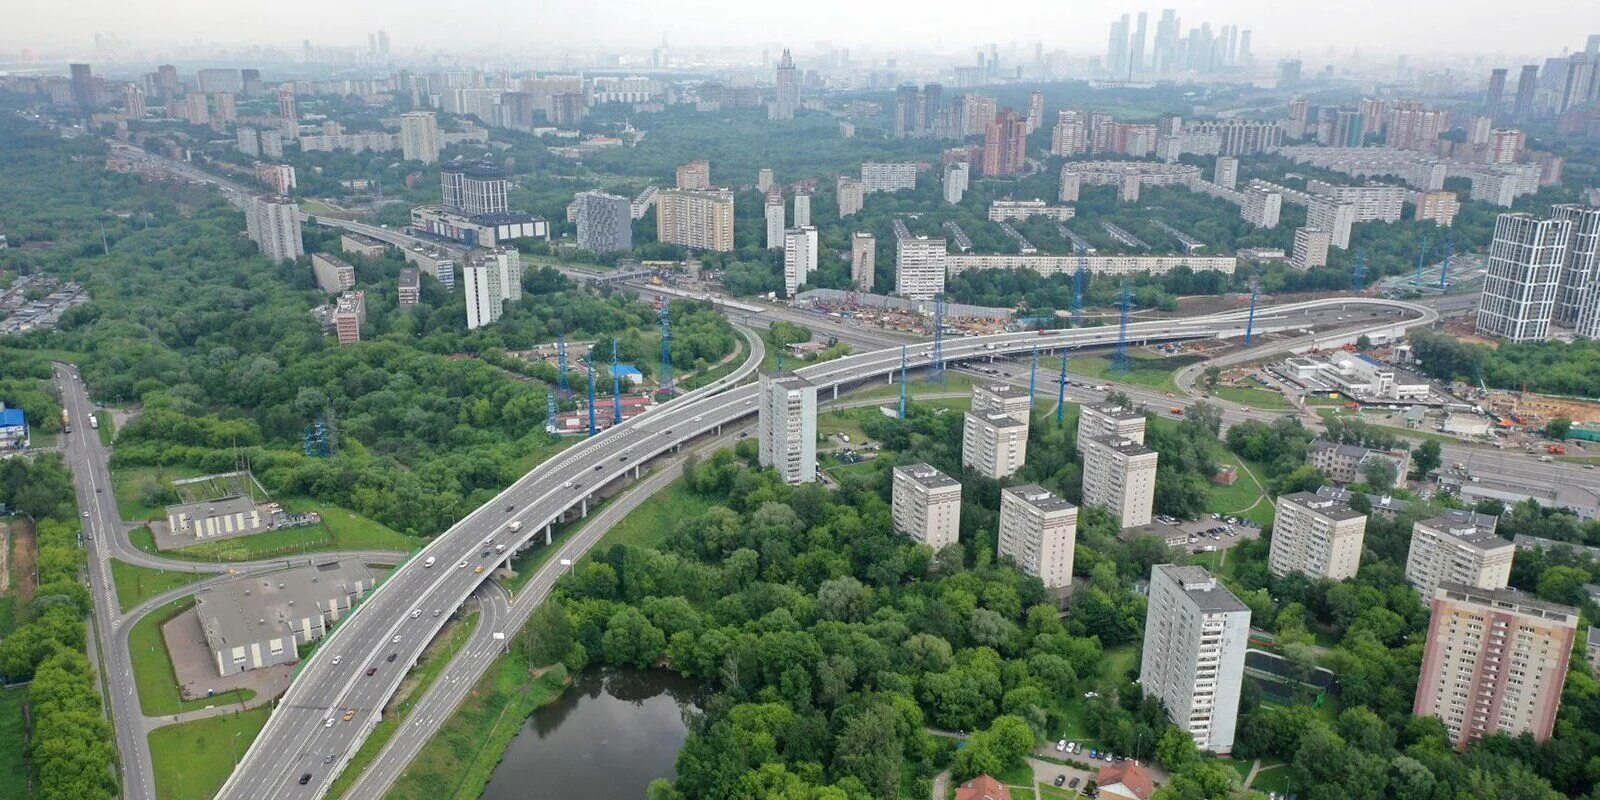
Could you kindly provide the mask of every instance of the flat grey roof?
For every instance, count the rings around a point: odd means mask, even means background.
[[[968,412],[969,416],[978,418],[995,428],[1002,428],[1027,427],[1028,423],[1016,419],[1010,415],[1000,412],[978,413]]]
[[[378,574],[357,559],[305,566],[227,581],[195,592],[196,610],[209,645],[215,650],[247,644],[287,633],[291,621],[328,612],[327,601],[338,596],[355,594],[357,581],[369,589],[377,581]]]
[[[1156,453],[1156,451],[1140,443],[1129,440],[1125,440],[1111,445],[1113,450],[1126,456],[1137,456]]]
[[[1434,590],[1434,597],[1479,604],[1552,620],[1563,621],[1575,626],[1578,616],[1578,610],[1572,607],[1544,601],[1533,596],[1513,589],[1484,589],[1453,582],[1443,582]]]
[[[1030,395],[1027,390],[1019,386],[1003,383],[989,383],[987,384],[980,384],[978,388],[1002,398],[1026,398]]]
[[[1290,502],[1332,519],[1341,521],[1356,518],[1364,518],[1366,515],[1351,508],[1343,502],[1315,493],[1303,491],[1281,496],[1280,499]]]
[[[1438,516],[1420,521],[1416,524],[1442,532],[1455,540],[1481,548],[1487,548],[1511,545],[1511,541],[1497,536],[1494,524],[1480,524],[1487,515],[1478,514],[1468,511],[1452,510]]]
[[[399,285],[403,287],[409,287],[414,288],[418,286],[420,281],[420,271],[414,267],[405,267],[400,270],[399,277]]]
[[[1364,458],[1368,453],[1377,452],[1361,446],[1337,443],[1326,440],[1317,439],[1310,444],[1308,449],[1316,451],[1334,450],[1342,455],[1353,458]]]
[[[1165,564],[1155,566],[1154,570],[1162,572],[1179,584],[1187,596],[1202,613],[1222,613],[1247,611],[1248,607],[1203,568],[1198,566]]]
[[[194,519],[203,519],[240,513],[251,513],[255,507],[254,499],[245,495],[232,495],[216,499],[176,504],[166,507],[168,517],[182,514]]]
[[[1142,419],[1146,416],[1143,412],[1119,405],[1099,405],[1088,407],[1103,416],[1107,416],[1116,420]]]
[[[1003,493],[1011,495],[1045,512],[1059,511],[1074,508],[1073,504],[1036,484],[1028,484],[1004,488]]]
[[[1590,648],[1600,647],[1600,627],[1590,626],[1587,635],[1587,647]]]
[[[895,472],[906,476],[926,487],[932,489],[959,486],[959,482],[926,463],[919,463],[895,467]]]

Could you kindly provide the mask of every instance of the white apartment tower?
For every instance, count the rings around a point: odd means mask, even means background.
[[[1236,188],[1238,175],[1239,161],[1237,157],[1229,156],[1218,156],[1215,161],[1213,176],[1213,183],[1224,188],[1232,190]]]
[[[947,247],[945,238],[934,238],[923,235],[913,235],[901,220],[895,219],[894,224],[896,235],[896,293],[908,299],[921,300],[931,300],[944,291],[947,266]]]
[[[1327,231],[1309,227],[1300,227],[1295,230],[1293,248],[1290,263],[1294,268],[1303,271],[1327,265],[1329,248],[1331,244],[1331,236]]]
[[[1198,748],[1220,754],[1230,753],[1234,740],[1251,616],[1249,608],[1200,566],[1156,565],[1152,570],[1141,661],[1140,682],[1146,695],[1161,699],[1175,725],[1191,734]]]
[[[767,249],[781,249],[784,245],[785,232],[787,228],[785,224],[785,210],[782,192],[780,188],[775,187],[767,192],[764,206],[765,222],[765,237]]]
[[[1543,341],[1549,337],[1549,327],[1554,315],[1573,224],[1566,219],[1540,219],[1524,213],[1499,214],[1486,265],[1487,271],[1480,297],[1476,328],[1477,334],[1514,342]]]
[[[840,219],[860,212],[864,206],[864,199],[865,191],[861,181],[848,176],[839,176],[836,185],[836,196]]]
[[[428,111],[414,111],[401,114],[401,146],[403,158],[429,164],[437,162],[440,150],[440,137],[435,113]]]
[[[994,412],[967,412],[964,417],[962,464],[977,473],[996,480],[1010,476],[1020,469],[1025,460],[1029,425],[1004,413]]]
[[[1024,424],[1029,424],[1031,415],[1031,398],[1027,390],[1011,384],[998,383],[974,384],[971,402],[971,410],[975,413],[998,413],[1007,415]]]
[[[250,239],[256,243],[265,257],[274,262],[290,261],[305,253],[301,231],[297,204],[289,198],[280,196],[256,196],[251,199],[247,212],[247,233]]]
[[[969,186],[970,174],[970,165],[964,161],[955,161],[945,167],[943,183],[943,195],[945,202],[953,205],[960,203]]]
[[[1338,581],[1355,576],[1360,563],[1367,517],[1341,502],[1310,492],[1299,492],[1279,496],[1269,553],[1269,572],[1280,577],[1297,572],[1313,577]]]
[[[857,232],[852,236],[851,257],[851,270],[852,282],[859,291],[871,292],[875,282],[875,266],[876,244],[875,236],[869,232]]]
[[[496,248],[473,255],[463,269],[467,312],[467,328],[471,330],[493,323],[501,317],[506,302],[520,299],[522,294],[521,282],[522,268],[520,254],[516,249]]]
[[[1406,578],[1427,598],[1443,583],[1451,582],[1486,590],[1505,588],[1508,584],[1515,550],[1514,543],[1495,534],[1497,518],[1468,511],[1451,510],[1440,516],[1415,522],[1406,564]]]
[[[1046,588],[1054,589],[1071,586],[1078,511],[1077,507],[1035,484],[1003,488],[1001,495],[997,551],[1001,558],[1011,558],[1021,571],[1040,578]]]
[[[1553,206],[1553,215],[1556,219],[1569,222],[1571,226],[1556,313],[1556,324],[1572,328],[1576,335],[1587,338],[1600,338],[1600,207],[1572,204]]]
[[[818,234],[814,227],[807,226],[803,228],[790,228],[785,231],[784,240],[784,275],[786,296],[792,300],[798,289],[818,267]]]
[[[797,190],[794,197],[793,227],[800,228],[811,226],[811,196],[809,192],[804,190]]]
[[[896,531],[931,547],[936,551],[958,541],[961,504],[961,486],[959,482],[925,463],[894,467],[892,475],[892,520]]]
[[[786,483],[794,484],[814,482],[816,475],[816,414],[817,392],[815,385],[800,376],[791,373],[773,376],[760,375],[760,404],[758,410],[758,453],[761,466],[775,468]]]
[[[1121,527],[1128,528],[1148,524],[1152,517],[1158,453],[1136,441],[1106,437],[1091,437],[1080,441],[1082,448],[1082,469],[1083,505],[1105,508],[1119,519]]]
[[[917,162],[864,162],[861,169],[861,182],[866,193],[881,192],[889,192],[915,188],[917,171]]]
[[[1077,452],[1082,453],[1084,442],[1089,438],[1106,437],[1143,444],[1147,421],[1144,413],[1125,407],[1113,405],[1083,405],[1080,409],[1076,432]]]

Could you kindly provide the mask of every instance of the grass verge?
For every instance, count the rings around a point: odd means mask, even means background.
[[[481,620],[481,613],[475,611],[463,619],[452,621],[427,649],[418,668],[410,673],[396,695],[384,709],[383,718],[369,735],[333,784],[329,791],[329,797],[342,797],[383,749],[416,704],[465,645]]]
[[[161,518],[164,504],[158,499],[164,494],[170,495],[170,480],[195,477],[202,473],[198,470],[183,466],[152,466],[148,467],[129,467],[113,469],[111,474],[114,493],[122,519],[142,521]]]
[[[1099,355],[1081,355],[1072,357],[1069,362],[1068,372],[1109,382],[1129,384],[1166,392],[1176,392],[1175,374],[1178,370],[1201,359],[1194,356],[1162,357],[1140,350],[1129,349],[1128,358],[1128,371],[1122,372],[1116,371],[1111,357]]]
[[[97,421],[97,431],[101,444],[108,447],[112,445],[114,437],[114,425],[113,416],[110,411],[102,409],[93,412],[93,416]]]
[[[260,708],[163,727],[152,731],[148,738],[158,800],[208,800],[215,795],[268,719],[269,709]]]
[[[536,676],[530,666],[515,647],[510,654],[500,657],[467,697],[454,715],[443,725],[386,795],[390,800],[474,800],[479,797],[505,751],[529,714],[558,697],[568,684],[566,669],[559,664]]]
[[[200,573],[179,572],[143,567],[113,559],[111,563],[113,578],[121,610],[125,612],[150,598],[172,589],[199,581],[208,576]]]
[[[26,734],[22,709],[28,690],[24,687],[0,689],[0,797],[15,798],[26,798],[32,796],[29,790],[30,778],[25,756]]]
[[[325,550],[366,550],[409,551],[421,545],[422,539],[401,534],[382,524],[344,508],[301,498],[282,501],[287,510],[294,512],[316,511],[322,515],[322,524],[271,531],[230,539],[207,542],[167,551],[158,551],[149,529],[138,529],[130,533],[130,540],[139,549],[166,557],[195,561],[224,562],[257,560]]]
[[[229,691],[212,697],[186,701],[181,698],[174,667],[161,633],[161,625],[192,607],[194,603],[193,597],[185,597],[154,610],[137,621],[129,634],[130,655],[142,711],[149,716],[169,715],[216,706],[246,702],[255,696],[255,691],[246,689]]]

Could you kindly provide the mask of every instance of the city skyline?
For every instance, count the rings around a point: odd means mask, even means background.
[[[91,53],[98,33],[139,48],[156,50],[200,44],[275,46],[294,50],[307,38],[321,46],[361,48],[374,30],[386,30],[396,53],[436,53],[461,48],[493,47],[552,51],[651,47],[707,48],[739,43],[757,49],[790,45],[800,54],[835,48],[913,49],[957,54],[991,42],[1028,50],[1036,40],[1048,51],[1104,52],[1106,26],[1124,14],[1148,13],[1153,26],[1165,8],[1173,8],[1185,29],[1207,23],[1214,31],[1229,24],[1254,30],[1253,51],[1259,55],[1368,52],[1433,54],[1478,53],[1491,60],[1506,54],[1553,52],[1582,46],[1563,31],[1600,28],[1600,7],[1584,0],[1539,0],[1518,7],[1519,25],[1504,26],[1504,7],[1486,2],[1460,3],[1432,0],[1383,7],[1387,24],[1375,29],[1365,15],[1341,8],[1312,8],[1253,0],[1216,0],[1202,4],[1161,3],[1142,6],[1093,0],[1070,9],[1044,0],[1019,0],[1008,15],[964,15],[957,4],[878,3],[868,6],[821,0],[798,20],[780,11],[755,8],[731,18],[720,3],[601,0],[581,5],[550,0],[515,7],[500,0],[469,0],[444,17],[419,3],[347,4],[336,8],[294,0],[257,15],[224,6],[184,0],[132,13],[129,7],[102,0],[48,5],[30,0],[0,34],[0,50],[48,50],[71,54]]]

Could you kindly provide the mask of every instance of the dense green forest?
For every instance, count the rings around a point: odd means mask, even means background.
[[[1408,337],[1421,367],[1436,378],[1447,380],[1460,380],[1475,384],[1481,381],[1491,388],[1530,391],[1591,398],[1600,396],[1600,343],[1583,340],[1568,342],[1506,343],[1495,346],[1465,342],[1442,334],[1425,331],[1413,331]]]

